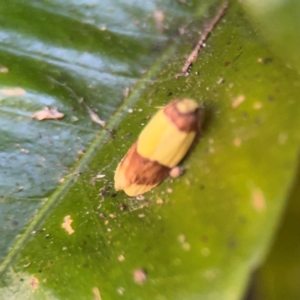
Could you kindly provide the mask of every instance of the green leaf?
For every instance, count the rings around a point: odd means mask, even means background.
[[[299,180],[299,166],[298,171],[294,187],[288,200],[288,205],[279,229],[271,251],[262,267],[256,272],[253,282],[252,292],[256,299],[274,300],[279,299],[298,299],[300,292],[297,278],[299,278],[299,245],[298,241],[299,229],[299,191],[300,187]]]
[[[262,35],[269,45],[275,55],[282,59],[282,61],[286,63],[289,68],[295,68],[299,73],[300,67],[300,59],[299,55],[300,43],[300,22],[299,18],[300,2],[293,0],[283,0],[279,1],[267,0],[262,1],[258,0],[245,0],[243,3],[245,9],[249,15],[252,22],[256,29],[258,34]]]
[[[7,132],[3,137],[5,175],[1,175],[4,196],[1,200],[1,223],[3,237],[0,299],[92,299],[190,299],[241,299],[250,275],[263,260],[274,235],[295,174],[300,137],[298,132],[300,104],[296,99],[300,88],[297,74],[283,65],[265,46],[246,19],[238,4],[232,2],[225,16],[214,29],[201,52],[188,77],[176,77],[199,37],[199,32],[214,15],[220,4],[177,1],[154,2],[149,0],[140,5],[135,2],[108,1],[100,4],[90,1],[83,1],[67,5],[62,1],[24,3],[20,1],[0,4],[3,27],[0,54],[1,62],[10,72],[1,74],[3,88],[21,87],[27,94],[17,97],[3,97],[0,123]],[[157,107],[181,97],[190,97],[205,105],[206,116],[202,136],[183,162],[186,172],[181,178],[166,180],[141,199],[129,198],[122,192],[114,193],[113,174],[117,165]],[[61,120],[39,122],[30,118],[31,113],[47,106],[56,107],[67,115]],[[104,130],[91,122],[86,105],[108,123]],[[154,11],[161,11],[165,17],[163,30],[155,25]],[[74,233],[69,234],[62,226],[69,217]],[[121,93],[127,87],[132,88],[129,96],[124,98]],[[75,162],[83,149],[85,154]]]
[[[98,125],[93,123],[84,104],[88,105],[102,120],[108,120],[122,102],[124,89],[131,87],[164,49],[168,42],[167,33],[159,34],[148,10],[139,6],[130,8],[125,2],[116,7],[110,0],[105,6],[84,0],[81,4],[69,6],[62,1],[49,1],[26,3],[22,1],[4,1],[0,6],[1,23],[0,42],[0,93],[1,109],[0,124],[2,141],[1,146],[1,220],[0,259],[4,258],[16,237],[41,207],[49,201],[48,197],[58,185],[62,178],[70,172],[81,152],[85,150],[90,141],[103,132]],[[66,117],[59,121],[50,121],[39,122],[30,118],[33,113],[47,107],[58,108]],[[183,19],[186,15],[177,15],[174,11],[174,18],[170,23]],[[149,2],[150,8],[155,4]],[[153,22],[146,23],[148,19]]]

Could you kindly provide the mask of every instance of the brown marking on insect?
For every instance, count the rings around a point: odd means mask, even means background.
[[[150,160],[141,156],[137,151],[137,147],[138,141],[136,141],[132,146],[124,157],[119,166],[119,168],[124,169],[124,175],[126,184],[123,185],[128,186],[133,183],[145,185],[156,185],[164,179],[168,174],[171,168],[166,167],[155,161]],[[122,187],[116,189],[124,189]],[[157,176],[153,176],[154,173]]]
[[[190,99],[175,99],[166,106],[161,108],[151,120],[140,134],[136,142],[132,145],[119,164],[116,170],[114,178],[116,190],[124,190],[127,195],[134,196],[145,193],[160,183],[169,174],[170,170],[179,163],[189,150],[198,133],[203,122],[204,110],[199,107],[198,103]]]
[[[180,99],[174,101],[165,107],[164,110],[165,115],[172,121],[179,130],[187,132],[193,131],[197,131],[198,127],[199,119],[198,114],[193,111],[187,113],[185,112],[180,111],[178,107],[178,103],[180,103]]]

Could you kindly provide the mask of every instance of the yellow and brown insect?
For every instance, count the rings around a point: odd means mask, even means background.
[[[203,111],[195,101],[190,99],[176,99],[158,111],[149,122],[140,134],[137,140],[128,151],[117,167],[114,178],[116,190],[123,190],[128,196],[134,196],[145,193],[160,183],[169,173],[172,168],[176,167],[186,154],[194,140],[196,135],[203,120]]]

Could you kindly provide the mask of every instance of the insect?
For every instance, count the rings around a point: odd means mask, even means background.
[[[134,196],[145,193],[160,183],[169,173],[185,156],[194,140],[197,133],[203,121],[203,111],[195,101],[190,99],[176,99],[158,111],[152,118],[140,134],[137,140],[130,148],[117,167],[114,178],[116,190],[123,190],[128,196]]]

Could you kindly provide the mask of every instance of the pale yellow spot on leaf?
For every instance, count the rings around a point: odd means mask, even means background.
[[[239,147],[241,146],[242,142],[240,138],[235,138],[233,142],[234,146]]]
[[[205,257],[209,256],[210,254],[210,249],[205,247],[206,248],[202,248],[201,250],[201,254]]]
[[[94,296],[94,300],[102,300],[102,298],[99,290],[98,287],[93,287],[92,291]]]
[[[2,95],[9,96],[22,96],[26,94],[26,91],[24,89],[18,88],[14,88],[10,89],[1,89],[0,92]]]
[[[179,235],[177,239],[183,250],[188,251],[189,251],[191,247],[189,243],[186,241],[186,237],[185,236],[181,234],[182,235]]]
[[[256,102],[253,104],[253,108],[257,110],[261,109],[262,107],[262,103],[260,102]]]
[[[118,287],[117,292],[119,295],[123,295],[125,291],[126,290],[122,287]]]
[[[75,232],[71,226],[71,224],[73,221],[70,216],[69,214],[68,216],[66,216],[64,217],[64,221],[62,225],[62,229],[63,227],[69,234],[73,234]]]
[[[126,98],[129,96],[130,90],[127,86],[123,91],[123,96]]]
[[[147,276],[146,272],[142,269],[137,269],[135,270],[134,270],[133,274],[133,278],[134,282],[140,285],[144,284],[147,280]]]
[[[160,205],[163,204],[163,199],[160,198],[156,200],[156,203]]]
[[[88,111],[90,117],[92,121],[103,127],[106,125],[106,122],[100,119],[98,115],[91,109],[90,110],[89,106],[86,105],[86,107]]]
[[[185,179],[185,184],[189,186],[191,185],[190,181],[187,179]]]
[[[215,269],[209,269],[205,271],[204,275],[206,279],[210,281],[214,280],[217,276],[218,275],[218,271]]]
[[[252,192],[252,204],[255,210],[260,213],[264,211],[266,206],[265,199],[265,197],[262,190],[259,188],[254,188]]]
[[[2,66],[0,66],[0,73],[8,73],[9,71],[10,70],[6,67]]]
[[[39,284],[39,280],[37,278],[33,277],[29,279],[29,281],[30,287],[34,290],[36,290],[38,288]]]
[[[53,119],[55,120],[60,119],[64,117],[64,114],[58,111],[57,108],[50,109],[47,107],[43,108],[45,109],[36,112],[32,114],[31,118],[39,120],[39,121],[47,119]]]
[[[171,194],[173,191],[173,189],[171,188],[167,188],[167,193]]]
[[[119,255],[118,259],[121,263],[122,262],[125,260],[125,257],[122,255]]]
[[[239,95],[238,97],[233,100],[232,104],[232,108],[234,108],[234,109],[238,107],[240,104],[244,102],[246,98],[245,97],[244,95]]]
[[[165,17],[164,14],[161,10],[156,10],[154,13],[154,18],[156,25],[157,30],[161,33],[163,32],[164,28],[164,23],[163,25],[164,17]]]
[[[215,148],[212,146],[208,148],[209,153],[215,153]]]
[[[283,145],[284,144],[285,144],[288,138],[288,134],[284,132],[281,132],[278,137],[278,142]]]
[[[31,262],[28,263],[23,265],[24,268],[26,268],[30,266],[31,264]]]

